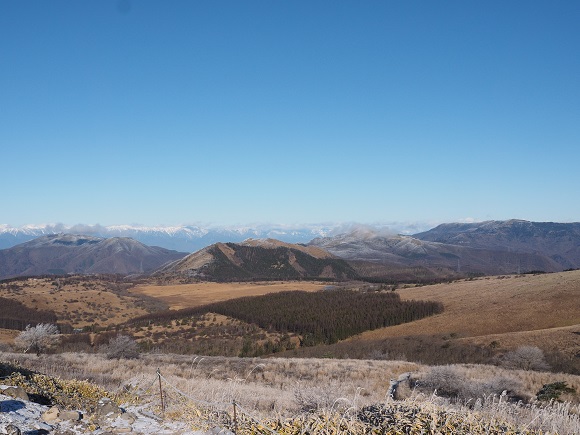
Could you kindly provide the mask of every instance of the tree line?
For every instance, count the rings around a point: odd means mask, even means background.
[[[320,292],[290,291],[250,297],[244,297],[188,309],[153,313],[134,319],[131,324],[146,325],[150,323],[161,323],[209,312],[217,313],[255,324],[266,330],[301,335],[301,346],[313,346],[319,344],[331,344],[368,330],[414,321],[443,311],[442,303],[426,301],[401,301],[398,294],[390,292],[360,292],[343,290]]]
[[[20,302],[18,301],[6,298],[0,297],[0,328],[24,331],[27,325],[36,325],[42,323],[56,323],[57,317],[55,313],[51,311],[46,311],[29,308]]]

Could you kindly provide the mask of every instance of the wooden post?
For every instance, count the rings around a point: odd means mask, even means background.
[[[159,367],[157,370],[157,374],[159,385],[160,397],[162,414],[164,415],[165,409],[165,407],[163,395],[161,380],[161,375]]]
[[[235,434],[237,431],[237,411],[236,404],[235,400],[232,402],[233,406],[233,430]]]

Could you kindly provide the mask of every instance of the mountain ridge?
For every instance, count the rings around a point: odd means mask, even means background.
[[[183,257],[187,254],[155,246],[148,246],[129,238],[101,238],[83,235],[65,234],[54,234],[40,237],[4,250],[0,250],[0,279],[22,276],[28,276],[50,274],[81,273],[97,273],[140,274],[150,272],[160,267],[167,262]]]
[[[288,238],[306,239],[313,234],[319,235],[304,242],[293,243],[270,236],[275,227],[240,227],[236,229],[210,231],[199,227],[152,227],[152,238],[166,236],[185,243],[204,244],[189,261],[195,265],[206,260],[209,253],[204,248],[215,245],[219,248],[215,253],[232,266],[239,267],[237,255],[228,256],[231,249],[238,250],[255,248],[255,252],[272,252],[276,249],[297,251],[299,256],[310,255],[316,260],[335,258],[366,263],[349,264],[361,275],[373,279],[415,275],[411,271],[416,268],[421,277],[449,277],[476,274],[487,275],[536,271],[553,272],[580,267],[580,223],[533,222],[514,219],[505,221],[487,221],[475,223],[447,223],[413,235],[403,235],[378,227],[352,225],[349,232],[338,232],[345,227],[313,226],[294,232],[286,228]],[[133,239],[122,236],[104,238],[95,236],[94,232],[113,231],[141,231],[143,227],[125,226],[109,227],[89,226],[93,233],[78,235],[65,234],[40,236],[44,242],[27,241],[29,249],[40,243],[46,251],[48,241],[53,240],[52,248],[68,245],[82,246],[85,251],[93,244],[100,244],[103,253],[107,249],[110,257],[131,252]],[[91,269],[91,260],[79,261],[69,259],[70,264],[63,268],[64,258],[53,258],[50,269],[34,267],[29,258],[20,259],[15,273],[6,257],[6,250],[0,250],[4,263],[0,263],[0,276],[13,276],[24,273],[35,274],[51,269],[82,273]],[[118,269],[111,258],[107,270],[116,273],[141,273],[163,265],[155,262],[143,267],[127,254]],[[6,225],[0,225],[0,237],[16,237],[21,233],[30,238],[35,231],[48,232],[56,230],[60,226],[29,226],[20,231]],[[186,252],[176,255],[168,260],[178,260],[185,257]],[[136,249],[136,259],[145,251]],[[167,255],[160,251],[146,255]],[[300,263],[293,260],[293,266],[287,265],[293,269]],[[205,245],[211,238],[219,241]],[[255,237],[265,231],[267,237]],[[184,236],[191,237],[190,241],[184,241]],[[230,240],[244,238],[238,242]],[[232,243],[240,247],[231,248]],[[129,268],[126,262],[133,262]],[[301,279],[299,274],[293,278]],[[381,270],[378,265],[386,266]]]
[[[326,249],[333,254],[351,261],[360,260],[393,265],[424,266],[432,269],[441,268],[458,273],[495,275],[493,274],[520,273],[534,271],[554,272],[580,267],[580,224],[537,223],[520,220],[510,220],[463,224],[457,223],[440,225],[428,231],[411,236],[401,235],[384,235],[370,231],[355,231],[334,236],[313,239],[310,244]]]
[[[481,249],[491,249],[534,254],[539,254],[549,258],[560,266],[561,270],[580,267],[580,223],[535,222],[517,219],[512,219],[505,221],[486,221],[478,223],[459,223],[443,224],[424,232],[415,234],[414,237],[424,241],[436,242],[461,246],[468,246]]]
[[[4,224],[0,224],[0,249],[6,249],[42,236],[61,233],[84,234],[102,238],[119,237],[130,237],[145,244],[185,252],[193,252],[217,242],[241,242],[249,238],[281,238],[290,243],[306,243],[315,237],[328,234],[336,229],[339,225],[298,225],[294,226],[274,225],[250,225],[235,227],[201,226],[197,225],[165,226],[115,225],[110,226],[92,225],[79,225],[69,226],[61,224],[27,225],[20,227],[14,227]]]

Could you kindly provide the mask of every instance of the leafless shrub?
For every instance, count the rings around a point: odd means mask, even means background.
[[[323,409],[329,409],[332,405],[332,401],[327,391],[321,388],[306,388],[298,386],[294,392],[294,398],[301,412],[316,412]]]
[[[16,347],[26,352],[35,352],[37,356],[44,352],[53,346],[59,343],[60,339],[59,331],[56,325],[41,323],[33,327],[29,325],[15,338],[14,343]]]
[[[501,365],[507,368],[514,369],[542,371],[548,370],[549,366],[546,361],[542,350],[534,346],[522,346],[514,350],[506,353],[500,360]]]
[[[99,350],[107,355],[107,358],[112,359],[135,359],[139,358],[139,353],[136,341],[131,337],[124,335],[119,335],[109,340],[108,344],[101,346]]]
[[[523,400],[527,398],[523,392],[524,388],[521,382],[516,379],[500,375],[494,377],[489,380],[482,383],[483,387],[483,392],[476,397],[480,397],[492,395],[500,395],[505,393],[509,399]]]
[[[451,366],[435,366],[430,369],[428,373],[424,376],[422,380],[418,382],[418,386],[429,391],[434,391],[439,395],[447,397],[458,397],[464,388],[464,379],[459,374],[455,368]]]
[[[379,349],[373,349],[368,353],[367,358],[367,359],[378,360],[388,360],[389,358],[389,353],[386,351],[382,351]]]
[[[419,388],[429,393],[434,392],[440,396],[467,400],[480,398],[492,395],[503,395],[510,399],[515,399],[519,400],[523,398],[521,392],[523,387],[519,381],[514,378],[502,376],[496,376],[482,381],[466,378],[458,367],[450,366],[436,366],[431,368],[429,372],[418,383]]]

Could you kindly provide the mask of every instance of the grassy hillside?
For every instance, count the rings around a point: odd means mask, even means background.
[[[503,355],[523,345],[536,346],[542,349],[552,370],[580,373],[578,350],[580,346],[580,270],[551,274],[498,276],[464,280],[450,283],[422,286],[400,285],[396,292],[404,301],[434,301],[444,305],[443,313],[404,324],[367,331],[343,340],[343,336],[337,335],[338,343],[291,349],[287,356],[321,356],[405,359],[433,364],[470,362],[497,364]],[[0,296],[25,304],[28,308],[54,311],[59,323],[68,323],[75,328],[116,327],[135,317],[168,307],[175,309],[192,308],[245,296],[263,295],[291,290],[315,291],[327,288],[327,284],[311,282],[211,283],[163,286],[141,283],[136,287],[115,277],[68,277],[57,279],[23,279],[0,283]],[[262,320],[229,311],[210,310],[198,315],[212,314],[226,316],[217,322],[199,319],[195,331],[191,324],[185,327],[181,318],[153,325],[147,330],[130,330],[152,350],[166,343],[174,351],[235,355],[262,354],[282,345],[288,349],[296,346],[308,331],[277,330],[269,325],[277,323],[274,319]],[[363,288],[368,291],[381,286],[357,283],[329,283],[328,288]],[[247,353],[241,351],[244,346],[243,331],[253,331],[248,338],[252,347]],[[71,338],[63,349],[73,349],[75,340],[81,340],[81,336]],[[7,342],[13,341],[14,333],[2,333],[0,338]],[[203,332],[203,342],[192,343],[191,338]],[[344,317],[343,330],[352,329]],[[328,305],[319,309],[322,314],[329,312]],[[91,337],[96,342],[103,342],[97,337]],[[89,338],[83,337],[85,347]]]
[[[288,326],[272,324],[288,320],[274,311],[261,303],[273,300],[279,308],[287,290],[324,288],[326,284],[297,282],[249,284],[202,283],[176,286],[141,286],[135,289],[115,277],[17,280],[0,284],[0,296],[21,302],[30,308],[53,308],[57,318],[67,318],[74,324],[84,324],[87,315],[102,317],[112,330],[95,339],[96,346],[82,353],[35,356],[0,352],[0,359],[59,377],[91,380],[103,387],[132,395],[147,405],[147,412],[161,414],[152,384],[157,366],[161,369],[167,406],[165,418],[181,419],[198,428],[232,424],[231,404],[234,400],[255,419],[240,417],[237,433],[268,433],[264,425],[280,433],[398,433],[429,433],[456,434],[501,433],[579,433],[580,376],[572,375],[580,346],[580,270],[563,273],[490,277],[419,287],[409,286],[390,291],[357,294],[411,302],[430,300],[443,304],[444,312],[411,322],[367,331],[333,344],[289,349],[283,358],[231,358],[206,356],[222,353],[251,355],[258,348],[245,347],[243,336],[265,348],[266,342],[296,345],[304,335],[304,329],[293,333]],[[152,344],[139,360],[111,360],[96,352],[99,344],[116,334],[116,327],[132,317],[168,306],[176,308],[197,307],[205,304],[230,310],[225,314],[202,313],[150,322],[126,331]],[[354,301],[338,298],[315,305],[312,299],[290,302],[294,320],[311,309],[344,330],[353,325],[346,311],[367,322],[373,310],[364,304],[359,311]],[[523,344],[542,348],[553,372],[502,368],[502,357]],[[563,383],[575,390],[560,397],[573,404],[534,402],[542,386]],[[193,351],[184,344],[195,341],[197,355],[159,354],[160,350]],[[303,294],[310,298],[346,295],[352,292],[329,291]],[[393,401],[386,396],[392,379],[403,379]],[[206,408],[179,393],[206,402],[225,404],[225,408]],[[270,296],[235,301],[234,297],[271,293]],[[13,331],[0,331],[0,338],[13,339]],[[243,304],[248,301],[260,302],[250,310]],[[464,364],[484,361],[495,365]],[[373,308],[380,306],[373,298]],[[305,358],[314,355],[325,359]]]
[[[397,291],[403,300],[431,300],[441,302],[445,307],[445,312],[435,317],[399,327],[376,331],[364,338],[381,338],[400,335],[416,335],[426,333],[456,334],[461,337],[476,336],[571,326],[580,324],[580,271],[572,271],[552,274],[528,275],[512,275],[480,278],[449,283],[421,287],[403,288]]]
[[[530,344],[536,345],[553,356],[553,363],[566,363],[569,370],[579,370],[577,354],[580,345],[580,270],[550,274],[488,277],[420,287],[401,288],[397,291],[403,300],[431,300],[443,303],[444,311],[440,314],[413,322],[367,332],[338,344],[324,348],[304,350],[305,355],[313,356],[326,354],[364,357],[372,354],[389,354],[393,357],[402,356],[433,362],[437,358],[442,358],[442,362],[482,361],[518,346]]]

